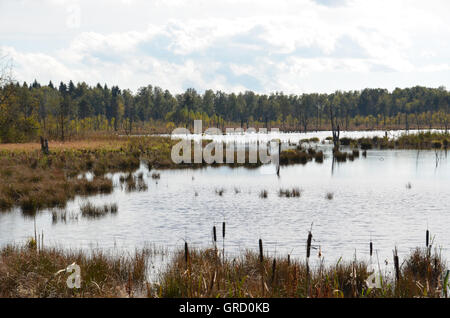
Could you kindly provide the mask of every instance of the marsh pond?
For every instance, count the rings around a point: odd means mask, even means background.
[[[425,231],[429,229],[436,248],[440,248],[444,257],[449,260],[450,190],[450,161],[445,150],[367,150],[367,155],[342,163],[333,162],[330,143],[324,141],[332,132],[291,134],[281,132],[273,137],[296,144],[302,139],[318,137],[321,142],[310,142],[305,146],[323,150],[325,157],[323,163],[312,162],[281,167],[278,177],[272,165],[249,169],[244,167],[232,168],[225,166],[194,169],[149,170],[144,163],[134,174],[138,184],[132,192],[125,185],[126,173],[108,174],[115,184],[112,194],[76,198],[68,203],[64,211],[54,209],[41,211],[34,216],[25,216],[19,209],[0,213],[0,245],[24,242],[37,230],[45,235],[45,244],[69,248],[95,248],[133,251],[137,248],[148,246],[160,247],[169,251],[182,247],[186,240],[191,246],[204,247],[212,246],[212,226],[218,226],[218,247],[225,245],[226,254],[232,257],[247,249],[257,249],[259,237],[264,241],[265,251],[273,255],[291,255],[303,258],[308,231],[312,228],[313,236],[312,261],[318,260],[319,251],[325,261],[334,262],[340,258],[351,259],[356,255],[360,259],[369,259],[369,243],[371,239],[379,262],[391,261],[393,247],[397,246],[400,256],[409,253],[412,248],[425,245]],[[87,202],[97,205],[116,203],[118,212],[97,218],[85,218],[80,215],[80,207]],[[341,137],[384,136],[384,132],[343,132]],[[300,192],[294,196],[279,195],[282,189],[296,189]],[[226,222],[226,240],[222,242],[222,222]],[[248,135],[219,137],[239,140]],[[267,196],[260,196],[264,190]]]

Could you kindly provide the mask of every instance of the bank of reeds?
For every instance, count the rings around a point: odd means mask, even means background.
[[[257,252],[247,251],[237,257],[231,259],[221,258],[217,249],[189,250],[189,269],[187,273],[184,251],[177,253],[160,278],[160,285],[155,287],[154,293],[162,297],[301,297],[324,298],[364,298],[407,297],[444,297],[445,293],[443,276],[444,270],[443,262],[438,252],[429,255],[425,249],[415,249],[402,263],[398,280],[382,271],[380,280],[381,284],[378,288],[370,287],[367,281],[373,272],[368,263],[356,260],[345,262],[340,260],[333,265],[326,266],[322,263],[318,266],[308,268],[306,262],[294,259],[289,256],[276,258],[266,255],[262,258]]]
[[[157,281],[151,284],[147,280],[148,259],[152,254],[149,249],[138,250],[134,253],[118,253],[110,254],[97,249],[92,251],[70,250],[44,246],[41,240],[30,239],[25,245],[9,245],[0,249],[0,297],[137,297],[145,295],[152,297],[253,297],[369,298],[406,297],[447,297],[449,275],[439,251],[428,248],[417,248],[402,259],[394,252],[394,261],[380,268],[379,264],[375,266],[378,270],[366,262],[355,259],[348,261],[339,260],[333,264],[326,265],[319,253],[317,266],[308,265],[306,260],[293,258],[289,255],[273,257],[262,250],[262,243],[260,239],[260,251],[247,250],[234,257],[226,257],[225,251],[218,249],[216,235],[213,248],[201,249],[193,248],[187,244],[175,254],[161,273]],[[66,283],[72,272],[66,270],[71,263],[80,266],[81,281],[80,288],[70,288]]]
[[[150,254],[146,249],[138,251],[134,253],[117,255],[95,250],[87,252],[79,250],[65,250],[57,248],[38,248],[32,243],[22,246],[9,245],[0,249],[0,297],[42,297],[132,297],[143,293],[146,288],[148,258]],[[69,288],[66,282],[70,275],[65,269],[74,263],[80,267],[81,281],[80,288]]]
[[[437,150],[441,149],[445,150],[449,148],[450,134],[435,132],[420,132],[418,133],[404,133],[397,138],[381,137],[376,136],[371,138],[367,137],[359,138],[352,138],[344,137],[340,139],[340,144],[343,146],[349,146],[354,148],[358,148],[364,151],[372,149],[437,149]]]

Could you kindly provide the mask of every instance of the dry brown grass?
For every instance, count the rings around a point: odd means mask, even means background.
[[[49,149],[61,151],[62,150],[77,150],[88,149],[111,148],[117,148],[117,149],[126,144],[127,140],[123,138],[124,139],[106,140],[86,140],[62,142],[56,141],[49,141]],[[33,151],[40,150],[40,143],[16,143],[14,144],[0,144],[0,151]]]
[[[108,193],[112,191],[112,181],[104,177],[107,172],[132,171],[138,168],[141,160],[145,160],[150,167],[171,167],[175,165],[170,158],[170,153],[173,142],[169,138],[155,137],[135,137],[131,138],[113,137],[91,141],[73,141],[62,144],[56,143],[50,145],[50,155],[45,155],[39,150],[40,144],[16,144],[2,145],[4,150],[0,150],[0,176],[2,180],[0,184],[0,210],[7,210],[17,205],[27,212],[34,212],[40,209],[55,207],[64,207],[67,201],[78,195],[91,195],[101,193]],[[78,175],[89,171],[93,173],[95,178],[91,181],[77,178]],[[141,190],[146,188],[142,182],[137,185]]]
[[[146,272],[149,250],[136,251],[133,255],[112,255],[99,251],[86,252],[80,251],[67,251],[55,248],[36,249],[34,243],[27,246],[6,246],[0,252],[0,297],[129,297],[142,293],[146,280]],[[70,274],[62,270],[73,263],[79,264],[81,271],[81,289],[69,289],[66,282]]]
[[[371,273],[367,263],[355,260],[348,262],[339,261],[334,265],[325,266],[323,263],[308,270],[305,262],[285,257],[272,258],[266,255],[261,263],[258,253],[248,251],[240,256],[230,259],[223,259],[220,252],[215,249],[190,250],[188,263],[186,264],[184,252],[180,251],[162,274],[160,279],[161,285],[156,287],[155,293],[162,297],[284,297],[341,298],[355,298],[366,297],[373,298],[396,297],[441,297],[443,293],[441,277],[444,269],[439,253],[429,254],[419,248],[406,258],[405,264],[401,270],[401,279],[397,283],[393,277],[383,275],[381,288],[375,289],[369,288],[366,281]]]

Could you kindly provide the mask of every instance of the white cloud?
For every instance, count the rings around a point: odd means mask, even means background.
[[[36,9],[34,16],[20,11],[21,5],[9,3],[5,6],[15,16],[25,15],[29,24],[24,26],[4,13],[0,13],[0,30],[0,48],[15,60],[17,78],[31,82],[35,78],[43,82],[73,79],[94,84],[98,82],[136,89],[140,86],[151,84],[179,92],[188,87],[194,87],[201,91],[208,88],[230,91],[252,89],[261,92],[279,91],[296,92],[308,90],[319,91],[331,91],[337,89],[355,89],[380,85],[389,88],[414,84],[431,85],[437,81],[449,87],[450,71],[446,62],[450,57],[450,46],[442,41],[450,36],[446,14],[450,7],[448,1],[436,0],[425,3],[415,0],[380,1],[354,0],[343,1],[319,0],[242,1],[232,0],[217,2],[200,0],[184,1],[164,1],[118,0],[110,2],[101,1],[49,0],[44,5],[36,6],[33,1],[26,0],[21,3]],[[76,29],[56,28],[53,21],[36,24],[37,15],[41,22],[47,11],[62,15],[64,21],[67,8],[79,7],[81,18]],[[42,38],[37,49],[27,46],[29,38]],[[436,72],[436,78],[431,81],[429,77],[420,74]]]

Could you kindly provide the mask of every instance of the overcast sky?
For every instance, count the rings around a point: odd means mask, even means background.
[[[390,89],[418,85],[433,87],[443,86],[450,87],[450,0],[278,0],[274,1],[226,0],[156,0],[152,1],[130,0],[0,0],[0,56],[8,55],[13,61],[16,80],[31,82],[35,79],[42,83],[65,81],[84,81],[92,85],[98,82],[133,89],[151,84],[178,93],[191,86],[201,92],[209,88],[228,92],[250,90],[262,93],[281,91],[286,93],[325,92],[381,87]]]

